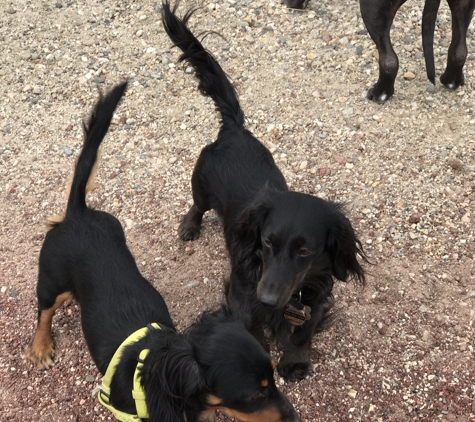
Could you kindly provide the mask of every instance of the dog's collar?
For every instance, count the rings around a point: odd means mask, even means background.
[[[150,350],[145,348],[140,352],[137,365],[134,374],[132,395],[134,399],[137,414],[130,414],[119,410],[113,407],[110,403],[110,385],[114,374],[122,356],[124,348],[139,341],[147,334],[148,330],[162,329],[158,323],[152,323],[132,333],[119,347],[114,354],[108,366],[98,393],[98,398],[101,404],[111,411],[117,419],[123,422],[137,422],[149,417],[147,409],[145,392],[140,381],[140,374],[143,363]]]

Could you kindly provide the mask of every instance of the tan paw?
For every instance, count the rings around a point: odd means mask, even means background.
[[[54,364],[53,360],[55,352],[54,353],[53,342],[47,345],[37,346],[32,342],[27,348],[25,354],[25,358],[32,363],[39,369],[47,369],[51,368]]]

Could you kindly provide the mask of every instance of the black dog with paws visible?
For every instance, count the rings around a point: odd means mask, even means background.
[[[134,373],[138,372],[139,394],[145,393],[146,417],[140,417],[151,422],[196,422],[203,419],[212,420],[216,409],[222,409],[231,416],[246,422],[300,422],[292,406],[276,387],[273,376],[274,366],[269,355],[236,317],[227,308],[204,314],[183,334],[177,333],[163,298],[151,284],[140,274],[135,261],[127,246],[123,230],[118,220],[110,214],[88,208],[85,200],[87,185],[95,164],[99,147],[107,132],[115,109],[126,88],[126,83],[116,86],[106,97],[100,99],[85,130],[84,146],[77,163],[64,220],[56,222],[46,236],[40,255],[37,289],[38,305],[38,326],[34,339],[27,350],[26,357],[40,368],[51,367],[54,353],[51,327],[53,315],[66,299],[75,298],[80,304],[83,333],[92,357],[100,372],[104,375],[117,349],[123,347],[120,360],[115,369],[106,394],[112,407],[129,415],[139,414]],[[122,347],[123,342],[140,329],[157,322],[161,329],[145,328],[145,334],[130,344]],[[139,368],[138,362],[144,349],[149,351]]]
[[[368,92],[368,98],[378,103],[385,103],[394,94],[394,84],[398,69],[398,59],[392,47],[390,39],[390,29],[396,13],[407,0],[360,0],[360,6],[362,17],[366,27],[378,50],[379,56],[379,78],[377,82]],[[448,53],[447,67],[440,79],[441,83],[449,89],[454,90],[464,84],[463,68],[467,55],[466,35],[475,7],[475,0],[447,0],[452,14],[452,38]],[[435,71],[433,47],[433,42],[435,26],[440,0],[426,0],[422,18],[422,36],[427,75],[430,81],[435,85]]]
[[[357,257],[366,257],[350,223],[338,204],[308,195],[289,191],[284,178],[274,161],[269,150],[244,128],[244,117],[234,89],[221,68],[185,25],[193,12],[188,12],[182,20],[178,19],[168,3],[164,3],[162,18],[165,29],[174,44],[183,51],[179,61],[186,61],[195,69],[200,91],[213,99],[222,119],[220,131],[216,141],[203,149],[193,172],[192,185],[194,203],[178,228],[181,240],[193,240],[199,236],[203,214],[210,209],[216,210],[223,220],[226,241],[231,259],[232,270],[227,289],[228,302],[233,307],[246,305],[251,311],[250,331],[266,346],[263,328],[269,327],[276,338],[284,347],[284,354],[278,366],[279,373],[287,379],[301,379],[310,372],[311,341],[314,334],[328,325],[327,313],[333,303],[332,290],[334,278],[345,281],[354,276],[364,284],[365,276]]]

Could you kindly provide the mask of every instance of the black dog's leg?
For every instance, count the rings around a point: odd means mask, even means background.
[[[56,310],[60,308],[65,301],[73,298],[72,294],[57,286],[55,283],[40,270],[37,287],[38,311],[37,329],[33,340],[28,347],[25,354],[26,359],[30,361],[40,369],[47,369],[53,365],[54,347],[51,329],[52,325],[52,320]]]
[[[202,220],[204,213],[194,204],[193,204],[186,215],[184,216],[180,225],[178,229],[178,234],[181,240],[188,241],[194,240],[199,238]]]
[[[203,172],[202,168],[206,154],[203,150],[195,167],[192,177],[192,187],[194,204],[191,207],[188,212],[183,218],[178,230],[178,234],[181,240],[188,241],[194,240],[199,238],[202,220],[204,213],[211,209],[209,198],[201,181],[201,175]]]
[[[284,347],[284,353],[277,367],[279,374],[285,379],[289,381],[294,381],[304,379],[310,373],[311,367],[310,353],[311,351],[311,340],[317,328],[324,316],[324,312],[323,307],[314,307],[311,314],[311,319],[301,326],[295,327],[294,331],[290,338],[283,343]]]
[[[467,55],[466,35],[468,27],[471,21],[475,6],[475,0],[448,0],[452,15],[452,38],[448,53],[448,58],[446,70],[440,79],[441,83],[449,89],[454,90],[464,84],[463,67],[465,63]]]
[[[367,97],[371,100],[381,104],[387,101],[394,94],[394,83],[398,70],[398,59],[392,47],[390,39],[390,30],[395,14],[400,7],[407,0],[360,0],[360,7],[363,20],[368,31],[371,37],[375,43],[379,54],[379,78],[377,82],[368,92]]]

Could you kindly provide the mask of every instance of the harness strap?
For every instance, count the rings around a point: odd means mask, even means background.
[[[144,361],[150,350],[146,349],[142,350],[139,356],[137,365],[134,374],[132,395],[135,401],[137,413],[136,415],[129,414],[114,408],[110,403],[110,385],[114,374],[122,356],[124,348],[142,339],[150,329],[162,329],[158,323],[152,323],[132,333],[119,347],[114,354],[109,364],[103,379],[101,387],[98,393],[98,399],[102,405],[112,412],[117,419],[122,422],[138,422],[149,417],[146,404],[146,395],[140,382],[140,374]]]

